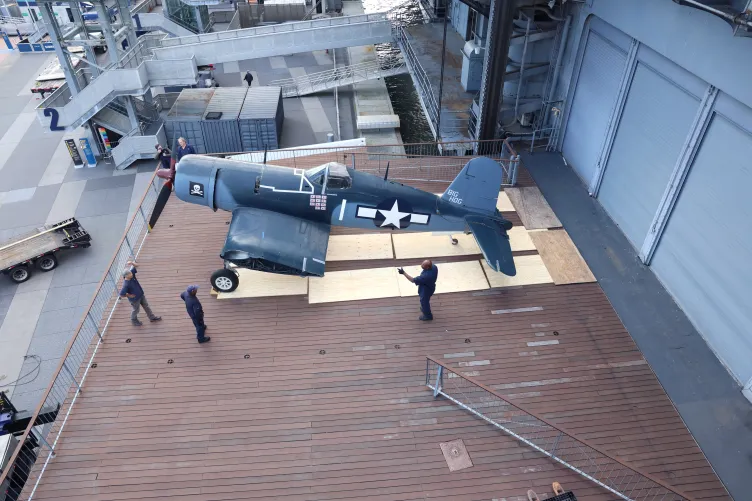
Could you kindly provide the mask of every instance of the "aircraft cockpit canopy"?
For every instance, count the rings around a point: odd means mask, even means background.
[[[326,183],[326,189],[346,189],[352,187],[352,179],[345,165],[335,162],[332,162],[306,170],[306,178],[313,184],[323,185]]]

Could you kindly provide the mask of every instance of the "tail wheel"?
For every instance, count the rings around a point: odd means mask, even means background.
[[[38,268],[42,271],[46,272],[50,271],[54,269],[58,266],[58,260],[53,254],[49,254],[37,260],[36,264]]]
[[[16,283],[22,283],[28,280],[31,276],[31,272],[29,268],[25,266],[19,266],[10,271],[10,276],[11,280]]]
[[[234,291],[239,286],[239,279],[236,273],[231,270],[225,269],[219,269],[212,274],[210,279],[212,287],[219,292],[225,293]]]

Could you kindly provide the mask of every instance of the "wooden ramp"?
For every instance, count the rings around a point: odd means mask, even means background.
[[[506,192],[501,191],[498,197],[496,206],[499,211],[504,212],[516,212],[515,208],[511,202]]]
[[[554,282],[543,261],[539,255],[529,255],[527,256],[518,256],[514,258],[517,274],[513,277],[497,272],[488,266],[484,259],[482,263],[491,287],[507,287],[538,284],[549,283]]]
[[[558,285],[566,284],[595,282],[596,280],[594,276],[566,231],[562,229],[557,230],[530,232],[530,236],[535,244],[541,257],[553,279],[554,283]]]
[[[240,268],[238,270],[240,282],[238,287],[235,291],[228,293],[218,293],[216,298],[221,299],[255,298],[266,297],[300,295],[304,295],[308,293],[308,279],[304,277],[274,274]]]
[[[400,292],[397,282],[398,273],[395,266],[386,268],[376,268],[342,271],[326,273],[323,277],[310,277],[309,282],[309,304],[320,303],[394,297],[400,296]]]
[[[557,228],[562,226],[560,222],[545,199],[540,191],[537,187],[522,187],[520,188],[507,188],[505,191],[526,229],[530,230],[537,229],[542,229]]]
[[[467,235],[460,232],[451,236],[458,240],[458,245],[453,245],[448,234],[412,233],[392,234],[395,255],[397,259],[475,255],[482,253],[472,234]],[[511,246],[513,252],[537,250],[529,235],[526,229],[521,227],[514,227],[508,232]]]
[[[360,260],[391,259],[394,257],[392,247],[392,242],[389,234],[383,233],[373,233],[369,234],[343,235],[330,236],[329,240],[326,258],[327,261],[349,261]]]

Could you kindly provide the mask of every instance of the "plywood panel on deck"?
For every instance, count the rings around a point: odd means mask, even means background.
[[[597,281],[566,231],[560,228],[559,230],[531,232],[530,236],[535,243],[541,257],[554,281],[557,285],[590,282]]]
[[[250,298],[296,295],[304,295],[308,293],[308,279],[303,277],[274,274],[240,268],[238,268],[239,280],[239,286],[235,291],[227,293],[221,293],[217,294],[217,299],[227,299]]]
[[[498,197],[496,206],[499,211],[504,212],[515,212],[515,209],[510,200],[506,192],[501,191]]]
[[[535,229],[544,229],[561,227],[561,223],[556,216],[537,187],[521,187],[519,188],[507,188],[505,191],[526,229],[530,230]]]
[[[348,261],[357,260],[390,259],[394,257],[392,249],[392,242],[389,234],[381,233],[366,233],[357,235],[335,235],[330,237],[326,257],[326,261]]]
[[[553,280],[540,256],[536,255],[518,256],[514,258],[514,260],[517,272],[515,276],[508,276],[502,273],[496,271],[489,267],[485,260],[482,263],[491,287],[506,287],[527,285],[549,283],[553,282]]]
[[[489,285],[485,275],[478,261],[468,261],[464,262],[442,263],[435,263],[439,270],[435,293],[440,294],[488,289]],[[400,275],[399,285],[400,295],[404,297],[407,296],[418,296],[417,286]],[[422,271],[420,266],[410,266],[404,268],[407,273],[414,277],[419,275]]]
[[[411,233],[392,234],[396,259],[474,255],[482,253],[473,235],[460,233],[451,235],[459,241],[457,245],[452,244],[449,234]],[[536,249],[525,228],[517,226],[512,228],[508,233],[511,247],[513,252],[524,251],[531,251]]]
[[[395,267],[376,268],[331,272],[327,273],[322,277],[310,277],[309,282],[309,300],[310,304],[342,301],[348,301],[399,296],[399,289],[397,285],[397,272]]]

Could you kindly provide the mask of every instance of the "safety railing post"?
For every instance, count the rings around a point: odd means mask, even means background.
[[[104,340],[101,332],[97,324],[91,316],[91,310],[89,310],[86,315],[87,317],[91,322],[94,328],[96,333],[100,340],[100,341]]]
[[[77,387],[79,392],[83,394],[83,391],[80,385],[77,381],[71,370],[68,367],[66,361],[63,361],[62,366],[62,367],[71,378]]]
[[[433,395],[435,397],[437,397],[443,388],[443,366],[439,365],[436,378]]]
[[[44,437],[40,432],[36,431],[34,434],[34,438],[38,439],[37,440],[42,442],[50,451],[50,456],[54,458],[55,456],[55,452],[54,448]]]

